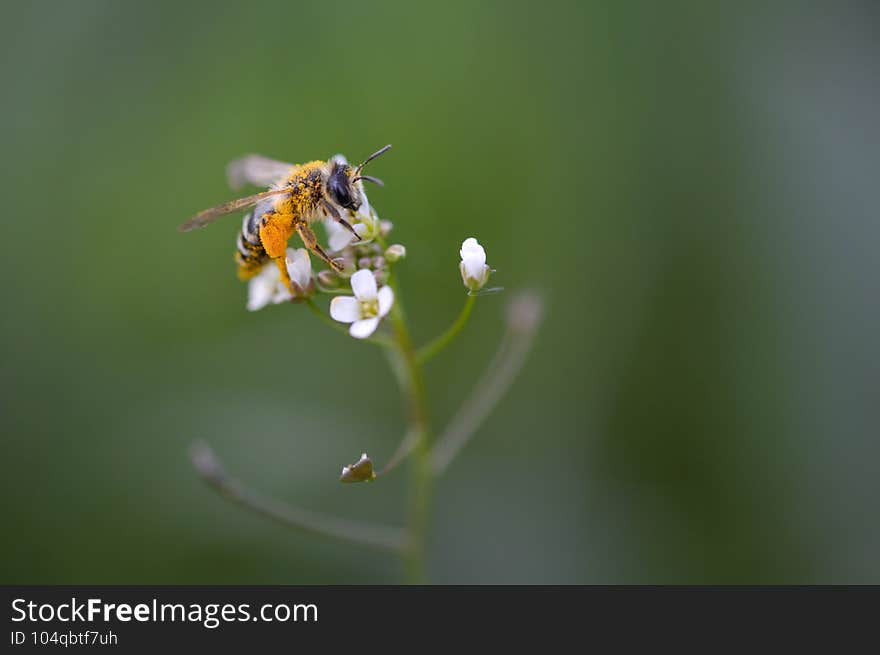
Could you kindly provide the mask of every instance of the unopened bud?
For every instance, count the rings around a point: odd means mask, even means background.
[[[492,271],[486,263],[486,254],[484,249],[475,238],[471,237],[463,241],[460,251],[461,258],[460,269],[463,283],[470,292],[476,292],[484,287]]]
[[[406,257],[406,247],[400,244],[393,244],[387,248],[384,254],[385,257],[389,262],[394,263]]]

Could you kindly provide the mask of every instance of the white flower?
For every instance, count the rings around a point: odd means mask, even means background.
[[[386,285],[377,291],[376,280],[371,270],[362,269],[353,274],[350,281],[354,296],[337,296],[332,299],[330,306],[330,315],[334,320],[345,323],[351,323],[349,332],[353,337],[361,339],[369,337],[377,328],[381,319],[388,314],[393,304],[394,297],[392,289]]]
[[[293,297],[283,282],[278,268],[274,261],[269,261],[264,266],[262,270],[249,281],[247,307],[248,311],[257,311],[270,304],[279,304],[283,302],[290,301]],[[302,248],[295,250],[288,248],[286,254],[286,263],[288,272],[295,287],[304,296],[310,292],[312,285],[310,259],[306,250]]]
[[[362,187],[362,181],[355,184],[361,195],[361,204],[357,212],[346,211],[343,217],[350,223],[357,234],[361,239],[361,243],[367,243],[379,236],[381,227],[375,211],[371,206]],[[332,218],[329,218],[324,222],[328,236],[328,247],[333,252],[339,252],[351,243],[355,239],[352,233]]]
[[[471,237],[463,241],[460,251],[461,260],[460,265],[460,270],[464,285],[472,291],[476,291],[482,288],[488,280],[491,270],[486,264],[486,254],[484,249],[475,238]]]

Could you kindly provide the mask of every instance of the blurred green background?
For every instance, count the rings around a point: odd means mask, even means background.
[[[878,13],[876,3],[807,4],[544,2],[125,3],[83,1],[3,4],[0,42],[4,283],[2,287],[2,525],[0,582],[9,583],[370,583],[400,581],[400,563],[385,555],[296,533],[229,505],[204,486],[189,467],[186,448],[196,438],[209,440],[233,473],[276,497],[313,509],[395,523],[404,520],[405,471],[372,485],[339,485],[338,470],[364,450],[384,462],[401,436],[404,410],[381,352],[330,331],[302,307],[282,306],[248,314],[232,260],[237,218],[185,236],[174,230],[191,213],[231,197],[222,172],[227,161],[250,151],[297,162],[343,152],[356,161],[389,141],[396,147],[370,171],[388,182],[370,198],[410,253],[400,272],[416,339],[430,339],[454,317],[463,299],[456,251],[465,236],[478,236],[506,289],[537,288],[546,293],[547,318],[523,375],[437,487],[430,560],[431,580],[444,583],[566,583],[879,582],[877,395],[880,370],[878,291]],[[441,427],[468,393],[502,333],[505,294],[480,299],[467,332],[427,371],[434,419]]]

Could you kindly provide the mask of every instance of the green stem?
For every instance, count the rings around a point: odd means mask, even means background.
[[[423,365],[446,347],[460,332],[467,322],[476,299],[476,295],[468,295],[464,305],[458,317],[448,329],[442,334],[420,349],[417,354],[418,364]]]
[[[429,520],[431,490],[433,478],[430,455],[431,435],[426,392],[421,367],[408,328],[399,289],[393,274],[388,281],[396,295],[390,316],[398,350],[404,363],[411,429],[416,439],[413,449],[410,479],[408,531],[409,541],[405,554],[407,581],[417,585],[426,581],[426,542]]]

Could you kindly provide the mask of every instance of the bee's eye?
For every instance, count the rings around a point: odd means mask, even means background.
[[[328,182],[328,192],[334,201],[343,207],[356,209],[352,195],[351,185],[348,177],[343,169],[336,169],[330,176]]]

